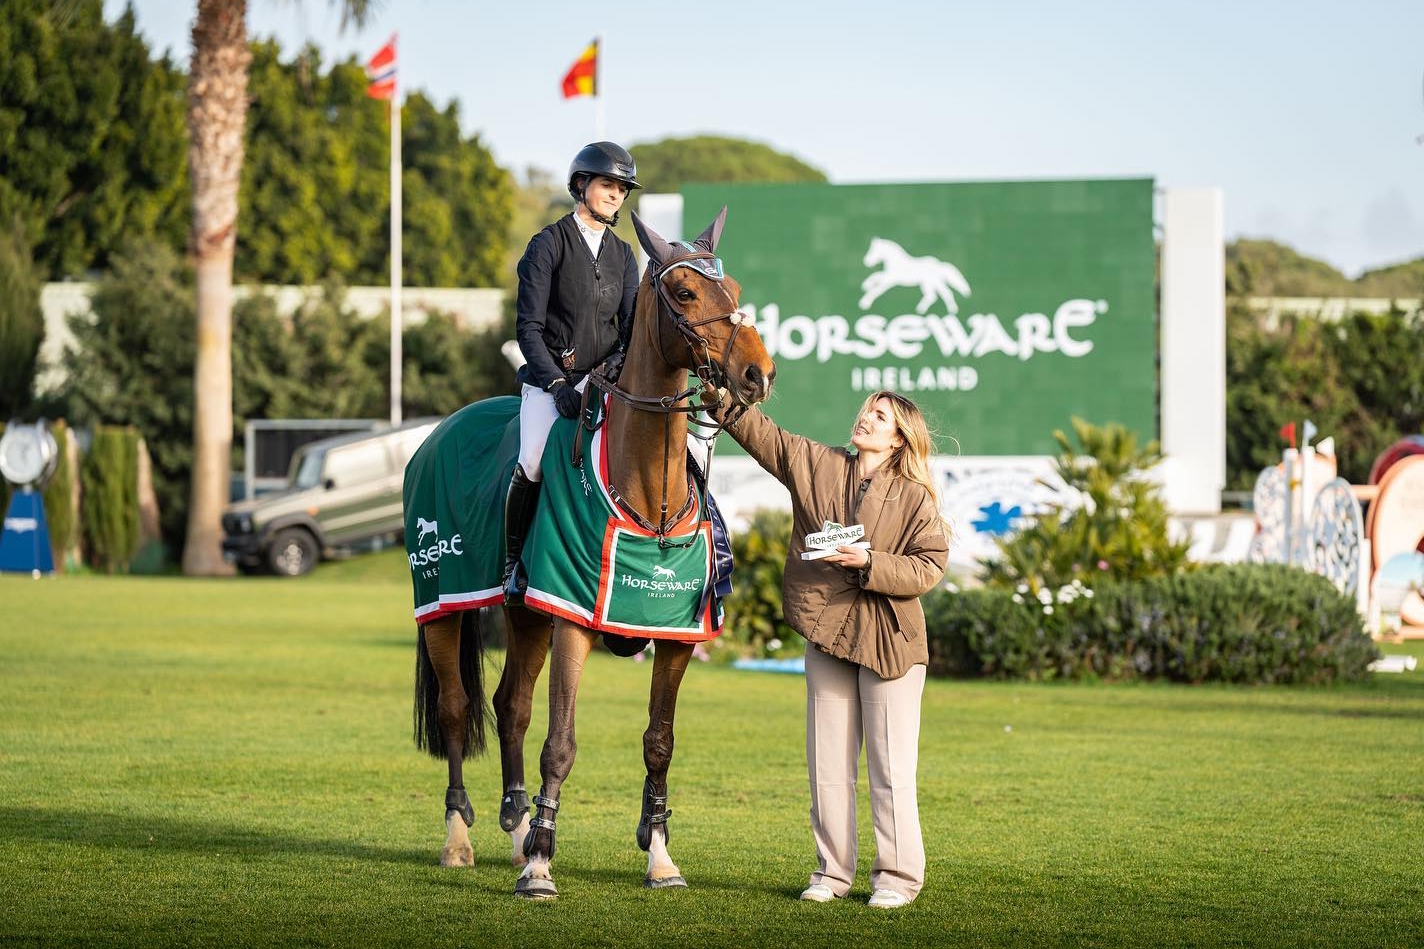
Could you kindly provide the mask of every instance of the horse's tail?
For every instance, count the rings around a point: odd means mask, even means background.
[[[485,610],[466,610],[461,613],[460,625],[459,672],[466,702],[463,730],[463,757],[467,759],[484,753],[486,749],[486,723],[491,716],[483,682],[484,643],[488,622],[484,617]],[[414,697],[414,738],[417,748],[427,751],[434,758],[444,760],[447,754],[446,739],[439,712],[440,684],[428,652],[424,629],[420,628],[418,634]]]

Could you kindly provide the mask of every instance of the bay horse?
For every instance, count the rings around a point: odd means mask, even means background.
[[[752,323],[739,309],[740,285],[722,272],[715,252],[726,217],[726,207],[692,244],[667,242],[633,214],[635,230],[650,261],[637,293],[632,338],[616,384],[596,369],[584,402],[608,392],[605,426],[609,486],[615,487],[625,513],[663,533],[690,501],[685,443],[691,411],[710,401],[738,411],[768,397],[776,369]],[[522,867],[515,894],[537,900],[558,896],[551,872],[560,791],[576,759],[575,705],[581,674],[599,633],[569,619],[506,602],[507,652],[493,704],[504,788],[499,813],[500,827],[511,835],[513,866]],[[480,676],[481,632],[477,611],[469,610],[436,618],[420,627],[416,707],[416,742],[447,762],[446,837],[440,864],[465,867],[474,861],[468,831],[474,814],[463,786],[462,761],[483,749],[484,699]],[[646,776],[636,843],[649,854],[645,885],[652,888],[687,886],[681,872],[668,854],[668,772],[673,753],[675,701],[695,643],[659,639],[652,665],[648,726],[642,738]],[[531,803],[525,786],[524,737],[530,723],[535,684],[550,653],[548,730],[540,758],[541,790]],[[701,384],[688,387],[689,372],[697,374]],[[544,469],[570,460],[549,458]],[[606,636],[606,644],[615,652],[617,637]]]

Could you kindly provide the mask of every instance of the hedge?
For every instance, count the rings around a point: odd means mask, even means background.
[[[126,427],[96,426],[90,448],[81,467],[83,494],[81,521],[91,564],[97,569],[113,572],[126,572],[139,543],[139,516],[137,488],[139,435],[135,429]]]
[[[1027,591],[940,589],[925,597],[932,674],[1037,679],[1162,679],[1181,682],[1318,683],[1364,680],[1368,664],[1379,656],[1352,601],[1324,579],[1300,569],[1279,565],[1234,564],[1209,566],[1164,577],[1102,583],[1093,589],[1077,584],[1034,596]]]

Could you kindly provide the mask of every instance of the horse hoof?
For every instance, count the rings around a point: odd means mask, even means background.
[[[688,885],[684,877],[679,875],[660,879],[656,879],[649,877],[645,878],[644,884],[646,888],[652,889],[673,888],[687,888]]]
[[[517,880],[515,888],[515,895],[523,899],[544,901],[556,899],[558,894],[553,880],[546,878],[530,878],[522,877]]]
[[[471,846],[447,848],[442,851],[440,861],[441,866],[448,867],[473,867],[473,850]]]

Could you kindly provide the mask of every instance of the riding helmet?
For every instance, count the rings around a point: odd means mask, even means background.
[[[625,183],[631,189],[642,188],[636,178],[636,166],[633,158],[627,150],[613,142],[604,141],[589,144],[579,151],[571,163],[567,178],[569,191],[576,202],[582,200],[581,190],[576,181],[579,175],[592,176],[602,176]]]

